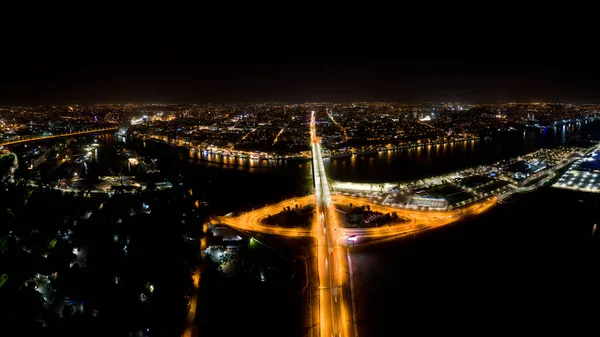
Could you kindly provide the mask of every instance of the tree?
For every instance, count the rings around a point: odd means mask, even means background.
[[[3,253],[7,251],[8,249],[8,242],[7,238],[4,238],[0,239],[0,253]]]

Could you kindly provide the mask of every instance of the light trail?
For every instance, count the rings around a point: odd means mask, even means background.
[[[18,144],[36,141],[56,138],[73,136],[92,133],[118,130],[118,127],[109,128],[99,129],[84,131],[69,133],[65,134],[45,136],[41,137],[37,137],[19,140],[11,141],[3,143],[0,143],[0,146],[5,146]]]
[[[284,132],[285,128],[282,128],[278,133],[274,139],[274,141],[272,145],[275,145],[278,141],[278,139],[283,132]]]
[[[190,307],[188,311],[188,315],[186,317],[186,327],[182,334],[182,337],[195,337],[198,335],[197,330],[195,326],[195,320],[196,316],[198,299],[199,295],[200,282],[202,270],[198,265],[193,276],[193,282],[194,290],[193,295],[190,301]],[[201,252],[205,250],[207,245],[206,238],[207,225],[205,224],[203,227],[203,236],[200,242],[200,248],[199,246]]]
[[[244,140],[254,132],[258,129],[258,128],[259,127],[255,128],[250,131],[241,138],[241,140]]]
[[[183,333],[181,337],[193,337],[197,336],[197,331],[196,331],[194,323],[196,315],[198,298],[200,277],[201,273],[200,267],[198,267],[195,272],[193,278],[194,292],[190,302],[190,307],[188,313],[186,317],[186,328]]]
[[[440,128],[434,126],[423,122],[418,120],[415,120],[416,123],[430,128],[437,131],[441,131],[443,132],[444,130]]]
[[[271,215],[279,214],[285,207],[295,208],[295,206],[302,207],[314,205],[315,199],[314,195],[305,196],[305,197],[290,199],[252,211],[236,217],[216,217],[210,222],[225,224],[234,228],[247,231],[251,231],[270,234],[296,237],[304,235],[308,236],[312,235],[312,230],[304,228],[284,228],[267,225],[263,221]]]
[[[311,236],[317,239],[317,247],[320,301],[312,301],[312,312],[319,312],[319,323],[312,322],[311,326],[319,326],[321,336],[331,336],[337,325],[338,336],[356,336],[355,326],[356,322],[352,301],[346,303],[341,286],[345,286],[352,296],[350,275],[346,275],[344,271],[349,270],[349,257],[345,249],[347,236],[355,235],[364,243],[390,239],[413,234],[451,224],[465,217],[482,213],[497,204],[497,198],[493,198],[453,211],[435,211],[404,209],[370,203],[368,198],[335,195],[331,196],[328,191],[321,192],[322,188],[317,188],[314,195],[285,200],[235,217],[215,217],[210,221],[214,224],[224,224],[240,230],[292,237]],[[372,211],[384,213],[395,212],[407,221],[398,222],[387,226],[368,228],[346,228],[337,226],[333,208],[337,205],[369,205]],[[313,205],[317,206],[312,228],[283,228],[266,225],[262,222],[270,215],[278,214],[286,207],[294,208],[297,203],[299,207]],[[321,178],[321,164],[315,163],[320,169],[315,171],[315,184],[321,187],[326,184]],[[328,199],[331,201],[330,207],[325,207]],[[353,325],[349,324],[351,316]],[[329,254],[329,246],[332,250]]]
[[[403,209],[369,203],[370,199],[339,195],[331,195],[323,162],[320,140],[316,135],[315,124],[315,113],[312,111],[310,127],[313,173],[316,194],[303,197],[285,200],[235,217],[215,217],[212,223],[221,223],[240,230],[292,237],[311,236],[317,240],[318,273],[319,277],[319,301],[314,301],[311,312],[319,312],[319,322],[311,322],[311,327],[319,326],[320,336],[357,336],[355,306],[352,287],[350,259],[347,248],[347,237],[354,236],[361,238],[361,242],[370,242],[412,234],[450,224],[470,215],[476,215],[486,211],[497,203],[497,197],[488,199],[454,211],[438,211]],[[403,220],[386,226],[367,228],[346,228],[338,226],[334,207],[341,204],[368,205],[372,211],[384,213],[396,212]],[[301,228],[283,228],[266,225],[263,221],[270,215],[278,214],[286,207],[294,208],[297,204],[300,207],[315,205],[315,215],[311,229]],[[352,297],[350,303],[343,297],[345,286]],[[315,334],[314,328],[310,333]]]
[[[320,287],[329,294],[320,296],[322,319],[320,323],[321,331],[321,336],[333,336],[337,337],[346,336],[348,331],[347,321],[343,301],[343,277],[340,248],[337,244],[337,238],[335,234],[338,226],[333,210],[331,196],[323,161],[320,140],[316,135],[315,111],[311,115],[311,137],[313,161],[313,173],[316,177],[315,182],[315,191],[317,210],[320,220],[317,224],[317,230],[322,229],[324,235],[317,238],[318,248],[319,270]]]
[[[344,136],[344,142],[347,142],[349,138],[347,134],[346,130],[343,126],[338,123],[330,113],[329,111],[326,111],[329,117],[335,125],[339,127],[342,131]]]

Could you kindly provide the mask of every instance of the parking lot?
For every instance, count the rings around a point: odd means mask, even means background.
[[[553,186],[555,187],[590,192],[600,192],[600,151],[596,150],[591,154],[575,162]]]
[[[555,187],[578,190],[582,191],[595,192],[600,192],[600,179],[598,179],[600,175],[599,173],[587,172],[576,170],[570,169],[554,184],[554,188]]]

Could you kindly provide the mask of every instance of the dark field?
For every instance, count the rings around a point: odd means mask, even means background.
[[[546,188],[537,192],[522,196],[510,203],[500,205],[486,214],[454,225],[410,238],[354,248],[353,259],[360,336],[426,335],[435,332],[447,335],[470,333],[485,335],[501,332],[512,334],[521,333],[554,333],[571,334],[589,329],[598,313],[598,276],[599,240],[591,238],[593,224],[599,222],[598,196]]]

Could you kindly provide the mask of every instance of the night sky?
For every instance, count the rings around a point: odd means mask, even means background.
[[[556,45],[543,42],[516,45],[504,40],[475,44],[458,39],[450,43],[414,43],[401,38],[395,39],[330,40],[300,39],[283,43],[279,39],[270,42],[238,39],[196,40],[183,47],[174,43],[137,41],[135,36],[128,36],[128,44],[97,41],[84,43],[38,44],[34,42],[22,44],[5,54],[0,79],[0,104],[147,103],[208,103],[281,101],[292,102],[321,101],[392,101],[410,103],[425,101],[465,101],[473,103],[493,103],[507,101],[558,101],[580,103],[600,103],[600,70],[592,52],[586,47]]]

